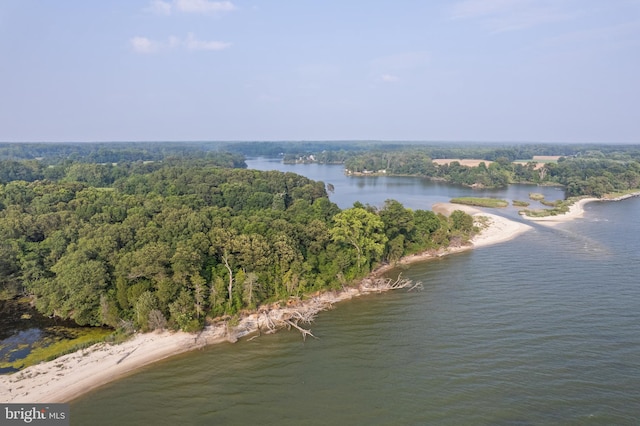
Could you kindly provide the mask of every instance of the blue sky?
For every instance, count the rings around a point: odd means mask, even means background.
[[[257,1],[163,0],[59,1],[1,0],[0,7],[0,141],[265,140],[374,140],[640,143],[640,0],[561,0],[341,1],[281,0]]]

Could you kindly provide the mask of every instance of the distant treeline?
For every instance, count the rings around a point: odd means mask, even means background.
[[[417,153],[432,159],[444,159],[448,158],[465,159],[479,159],[487,161],[496,161],[501,158],[512,162],[515,161],[531,159],[535,156],[562,156],[566,157],[603,155],[612,159],[631,159],[640,160],[640,146],[636,145],[604,144],[549,144],[533,143],[521,144],[487,143],[408,143],[356,142],[350,143],[346,142],[335,147],[324,146],[320,149],[306,149],[295,143],[291,143],[288,150],[279,151],[284,154],[285,162],[300,162],[311,161],[322,163],[328,154],[330,158],[337,153],[346,160],[364,156],[384,156],[390,154],[406,153],[410,154]],[[313,154],[314,160],[308,158]]]
[[[39,160],[47,164],[56,164],[62,161],[70,160],[76,162],[103,163],[113,163],[143,161],[158,161],[170,158],[200,158],[211,153],[225,152],[254,157],[276,157],[286,155],[301,155],[323,151],[334,152],[345,150],[351,152],[361,152],[375,147],[382,148],[402,146],[397,144],[383,144],[372,142],[246,142],[201,141],[203,142],[94,142],[58,143],[0,143],[0,160]]]
[[[143,161],[157,161],[169,158],[197,158],[212,152],[221,151],[222,143],[218,142],[119,142],[79,143],[0,143],[0,160],[20,160],[37,159],[47,164],[54,164],[68,160],[76,162],[103,163],[113,163]]]
[[[492,144],[425,144],[373,144],[362,150],[352,150],[344,146],[334,150],[301,151],[285,154],[283,160],[287,163],[343,164],[351,173],[384,173],[388,175],[404,175],[425,177],[473,187],[491,188],[502,187],[512,183],[556,184],[565,186],[567,196],[577,196],[586,195],[600,197],[610,193],[629,191],[640,187],[640,147],[635,145],[591,144],[523,144],[511,146]],[[466,166],[456,161],[445,164],[433,163],[438,159],[471,159],[487,161],[474,167]],[[547,156],[560,157],[559,161],[537,164],[532,159],[537,156]]]
[[[292,173],[248,171],[238,155],[213,151],[203,158],[175,157],[144,161],[100,164],[67,160],[48,166],[37,160],[7,160],[0,162],[3,177],[0,186],[0,292],[4,298],[24,294],[31,296],[38,310],[47,315],[74,319],[77,323],[146,330],[168,326],[186,330],[196,330],[209,318],[255,308],[263,303],[295,297],[317,290],[346,286],[367,274],[379,263],[392,262],[407,254],[464,242],[474,233],[472,217],[458,210],[448,218],[426,210],[410,210],[389,199],[381,209],[356,203],[343,211],[328,199],[324,184]]]
[[[196,152],[188,156],[163,158],[161,157],[157,160],[139,160],[132,162],[126,161],[99,163],[92,162],[85,158],[81,161],[59,158],[54,161],[32,160],[0,160],[0,183],[6,183],[18,180],[29,182],[39,180],[83,182],[93,186],[109,186],[119,179],[132,174],[144,174],[168,165],[211,166],[235,168],[246,168],[246,164],[242,155],[223,152],[210,152],[206,153]]]
[[[637,146],[610,148],[606,154],[599,150],[579,151],[572,145],[565,151],[556,150],[555,156],[562,155],[557,162],[538,164],[532,160],[532,156],[547,155],[555,150],[540,150],[529,153],[529,161],[513,162],[517,155],[524,155],[522,151],[501,149],[491,155],[487,154],[482,158],[492,163],[482,163],[474,167],[465,166],[457,161],[439,165],[433,162],[427,150],[415,149],[385,152],[379,151],[371,151],[353,156],[345,162],[345,168],[355,172],[384,170],[387,175],[410,175],[440,179],[451,183],[488,188],[493,187],[503,187],[512,183],[556,184],[566,187],[566,196],[577,196],[586,195],[600,197],[610,193],[622,192],[640,188],[640,157]],[[499,154],[510,155],[494,157]],[[461,158],[453,156],[448,158]]]

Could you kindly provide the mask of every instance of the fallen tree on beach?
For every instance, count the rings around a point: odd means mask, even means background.
[[[280,302],[262,306],[255,312],[248,315],[237,321],[237,325],[230,326],[231,318],[225,321],[225,333],[228,341],[235,342],[240,338],[250,334],[257,333],[252,339],[264,333],[270,334],[284,328],[289,329],[294,328],[300,332],[304,340],[309,337],[317,338],[307,326],[312,323],[319,312],[332,309],[334,304],[340,301],[366,294],[383,292],[391,290],[406,289],[410,291],[422,289],[422,283],[405,278],[400,274],[395,278],[386,278],[373,275],[362,280],[358,287],[346,288],[341,291],[320,292],[303,301],[293,299],[282,307]],[[214,330],[216,325],[211,325]],[[208,334],[206,330],[202,334]]]

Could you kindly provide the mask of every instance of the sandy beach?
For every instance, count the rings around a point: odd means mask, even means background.
[[[276,306],[247,315],[233,329],[224,323],[206,327],[200,334],[164,331],[136,335],[128,341],[115,345],[102,343],[80,351],[60,357],[52,361],[29,367],[19,372],[0,376],[0,402],[53,403],[70,401],[98,387],[129,374],[144,366],[178,354],[198,349],[211,344],[235,341],[239,338],[265,330],[273,331],[273,324],[281,324],[296,311],[312,315],[320,311],[328,309],[335,303],[380,290],[362,285],[341,291],[321,293],[295,306]],[[497,215],[487,213],[475,208],[446,203],[440,203],[434,206],[434,211],[450,214],[455,209],[463,210],[475,217],[484,216],[488,226],[467,245],[452,247],[436,252],[429,252],[404,258],[399,264],[408,264],[506,241],[530,229],[528,225],[512,221]],[[370,277],[378,277],[397,265],[387,265],[375,271]]]
[[[498,215],[492,214],[471,206],[449,203],[437,203],[432,208],[434,212],[449,215],[455,210],[461,210],[473,216],[476,222],[482,217],[486,218],[488,227],[475,236],[472,240],[473,247],[482,247],[508,241],[525,232],[533,228],[528,225],[510,220]]]
[[[17,403],[21,402],[36,403],[67,402],[95,388],[125,375],[143,366],[183,352],[196,349],[204,345],[205,341],[196,341],[196,335],[180,332],[173,333],[164,331],[137,335],[123,343],[114,345],[101,343],[84,350],[65,355],[54,360],[27,368],[11,375],[0,376],[0,402]],[[224,334],[218,341],[225,341]],[[214,343],[213,338],[210,343]]]
[[[119,344],[100,343],[83,350],[68,354],[51,361],[38,364],[12,374],[0,376],[0,403],[45,403],[68,402],[98,387],[127,375],[144,366],[182,353],[200,349],[207,345],[236,341],[240,338],[251,334],[274,331],[277,325],[300,312],[313,317],[317,312],[330,309],[334,303],[381,290],[361,285],[341,291],[328,291],[311,297],[308,301],[286,306],[270,307],[268,311],[262,310],[243,317],[235,327],[229,327],[224,323],[208,326],[199,333],[161,331],[137,334],[129,340]]]
[[[519,235],[532,229],[532,227],[528,225],[510,220],[497,215],[482,212],[472,215],[485,216],[488,220],[489,228],[472,239],[473,247],[483,247],[511,240]]]
[[[537,217],[522,215],[522,217],[532,221],[538,222],[544,225],[551,226],[583,217],[585,204],[596,201],[602,201],[601,199],[595,198],[583,198],[571,205],[568,212],[560,215]]]
[[[597,201],[606,202],[622,201],[631,198],[640,196],[640,192],[634,192],[614,198],[595,198],[591,197],[587,198],[582,198],[569,207],[569,211],[563,214],[554,216],[534,217],[523,215],[522,217],[539,223],[548,226],[554,226],[558,224],[573,220],[574,219],[584,217],[584,206],[588,203]]]

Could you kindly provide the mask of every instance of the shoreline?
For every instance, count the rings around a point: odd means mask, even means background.
[[[528,220],[536,222],[546,226],[554,226],[558,224],[570,221],[584,216],[584,206],[589,203],[594,202],[609,202],[620,201],[631,198],[640,196],[640,192],[636,192],[613,198],[601,198],[589,197],[580,199],[570,206],[568,211],[562,214],[551,216],[544,216],[540,217],[530,216],[523,214],[520,216]]]
[[[514,221],[501,216],[486,212],[478,208],[462,204],[446,203],[435,203],[432,208],[434,212],[443,214],[448,216],[455,210],[461,210],[473,217],[476,222],[481,218],[486,218],[488,223],[488,227],[484,229],[472,239],[473,248],[479,248],[511,240],[519,235],[532,229],[530,225]]]
[[[356,286],[337,291],[318,292],[307,300],[284,306],[276,303],[245,316],[232,328],[225,322],[207,326],[199,333],[160,331],[134,335],[131,339],[119,344],[100,343],[85,349],[25,369],[8,375],[0,375],[0,403],[52,403],[69,402],[99,387],[128,375],[145,366],[176,355],[202,348],[209,345],[235,341],[248,335],[273,332],[278,328],[292,325],[288,319],[301,313],[311,319],[317,313],[333,308],[333,304],[368,294],[391,290],[392,287],[382,288],[366,284],[397,267],[508,241],[533,228],[528,225],[510,220],[469,206],[461,206],[449,203],[437,203],[432,210],[449,214],[454,210],[462,210],[472,215],[476,220],[481,216],[485,218],[486,227],[472,239],[470,244],[407,256],[395,264],[384,265],[373,271]]]
[[[554,226],[558,224],[570,221],[584,216],[584,206],[590,202],[599,201],[606,201],[606,200],[591,197],[580,199],[570,206],[568,211],[562,214],[557,215],[536,217],[523,214],[520,216],[526,219],[532,221],[548,226]]]

